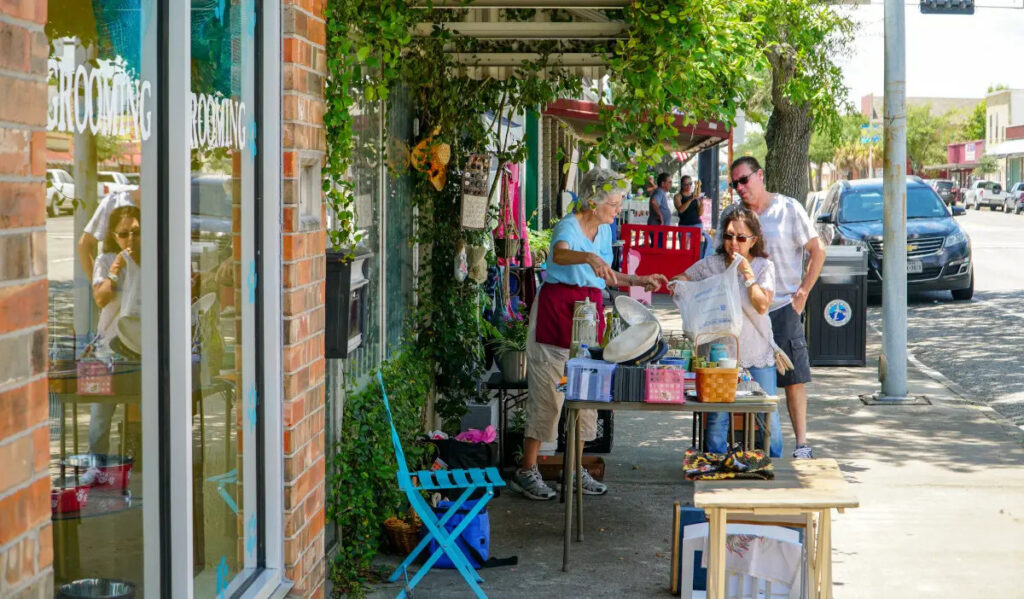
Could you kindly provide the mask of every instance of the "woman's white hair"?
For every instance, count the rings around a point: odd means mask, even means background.
[[[627,187],[627,183],[621,175],[610,169],[597,167],[590,170],[582,177],[579,194],[579,205],[584,209],[597,206],[603,203],[612,196],[625,194]]]

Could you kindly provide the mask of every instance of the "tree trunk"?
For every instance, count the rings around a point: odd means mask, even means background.
[[[816,176],[816,184],[815,186],[816,190],[821,191],[822,189],[822,175],[823,167],[825,163],[823,162],[818,165]]]
[[[785,86],[792,76],[794,65],[791,57],[786,55],[784,50],[776,50],[768,52],[768,58],[772,68],[772,96],[773,110],[768,122],[765,135],[767,150],[765,169],[766,190],[793,197],[802,203],[807,194],[808,182],[805,174],[809,160],[809,147],[812,130],[812,117],[809,106],[798,106],[792,103],[785,94]]]

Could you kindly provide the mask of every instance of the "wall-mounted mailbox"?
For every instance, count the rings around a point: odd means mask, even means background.
[[[325,356],[330,359],[345,358],[362,344],[366,323],[367,300],[366,295],[368,280],[365,270],[368,260],[373,254],[359,247],[351,258],[348,252],[327,252],[325,335]]]

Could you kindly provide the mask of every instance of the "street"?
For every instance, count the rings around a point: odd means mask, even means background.
[[[976,288],[974,299],[968,302],[953,301],[949,292],[931,292],[911,295],[908,304],[908,349],[914,358],[954,383],[953,390],[971,400],[990,406],[1019,426],[1024,426],[1024,371],[1019,364],[1024,347],[1024,243],[1021,232],[1024,225],[1024,216],[984,210],[972,211],[957,219],[971,238]],[[881,306],[869,306],[869,324],[882,328]]]

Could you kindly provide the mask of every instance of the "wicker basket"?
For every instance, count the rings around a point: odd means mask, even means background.
[[[414,512],[410,514],[410,523],[396,517],[391,517],[384,521],[385,534],[391,547],[399,554],[403,555],[407,555],[416,547],[420,540],[421,536],[422,522]]]
[[[696,391],[698,401],[713,403],[729,403],[734,402],[738,384],[739,368],[693,368],[696,375]],[[694,346],[700,348],[701,337],[705,336],[714,338],[729,337],[733,339],[736,349],[736,355],[737,361],[739,354],[739,340],[735,335],[718,333],[698,335]]]

